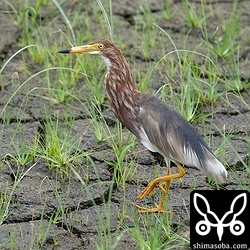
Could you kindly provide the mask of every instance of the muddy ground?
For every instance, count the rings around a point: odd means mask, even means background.
[[[115,238],[119,230],[125,225],[129,228],[133,226],[132,220],[136,218],[140,220],[143,215],[138,215],[135,206],[137,196],[154,176],[164,174],[165,168],[160,165],[158,159],[138,144],[131,155],[136,164],[134,176],[125,184],[125,188],[117,188],[109,184],[113,179],[113,170],[105,163],[115,159],[114,154],[105,142],[98,143],[92,131],[88,130],[91,120],[79,104],[74,103],[74,111],[68,115],[74,118],[70,138],[79,138],[79,148],[83,151],[95,151],[91,156],[96,166],[94,170],[86,159],[79,159],[80,176],[84,177],[88,168],[88,185],[83,187],[76,176],[72,174],[69,179],[62,181],[56,173],[49,170],[44,159],[38,158],[21,169],[7,156],[0,166],[0,198],[4,200],[4,195],[11,195],[9,213],[0,229],[0,249],[10,249],[14,239],[16,249],[28,249],[35,234],[45,228],[49,228],[45,238],[40,241],[44,243],[42,249],[95,249],[100,237],[97,227],[101,223],[105,226],[108,211],[110,215],[110,236]],[[63,104],[52,104],[45,100],[34,95],[26,99],[27,92],[35,87],[43,87],[43,81],[31,81],[26,89],[21,89],[7,107],[5,105],[13,93],[13,80],[18,72],[18,84],[25,80],[23,73],[23,58],[15,57],[2,73],[0,80],[0,111],[6,108],[10,123],[6,125],[0,118],[0,158],[9,155],[14,155],[21,146],[20,139],[24,138],[28,149],[38,135],[46,133],[44,123],[49,116],[60,118],[60,127],[66,126],[64,122],[65,117],[61,116],[65,108]],[[214,115],[207,118],[205,122],[198,122],[193,125],[202,133],[208,130],[207,137],[213,140],[211,146],[214,151],[223,139],[216,129],[232,135],[229,140],[222,160],[229,170],[229,176],[225,188],[230,189],[239,189],[239,183],[249,185],[249,177],[243,166],[243,162],[247,162],[249,157],[250,110],[248,109],[250,102],[250,87],[241,91],[242,101],[233,94],[229,94],[227,104],[220,99],[213,105]],[[214,189],[200,172],[191,168],[187,168],[187,173],[182,182],[174,181],[171,187],[169,198],[173,215],[174,225],[182,225],[178,232],[188,237],[189,231],[189,221],[188,217],[189,195],[193,188],[202,189]],[[129,62],[146,72],[148,60],[143,57],[138,45],[138,41],[134,41],[130,35],[134,28],[134,22],[142,13],[138,7],[137,1],[120,1],[116,0],[113,4],[114,18],[120,20],[123,25],[116,30],[126,46],[131,49],[125,49],[125,54]],[[201,37],[197,29],[191,29],[187,26],[181,1],[173,1],[175,15],[169,21],[163,17],[164,1],[151,1],[150,5],[158,25],[171,34],[172,38],[180,49],[184,38],[189,31],[187,46],[190,50],[200,43]],[[238,42],[241,45],[238,54],[240,81],[245,82],[250,82],[250,1],[240,1],[241,11]],[[20,48],[18,41],[21,35],[20,27],[14,25],[6,11],[10,8],[4,3],[0,3],[0,59],[3,64],[15,52]],[[207,0],[205,6],[207,11],[215,11],[206,24],[211,32],[221,25],[221,21],[229,18],[232,11],[232,1],[217,1]],[[138,244],[126,233],[122,235],[116,249],[138,249]],[[60,12],[56,11],[51,18],[55,19],[48,32],[68,29],[60,17]],[[111,130],[115,127],[115,119],[107,104],[104,113]],[[56,222],[49,227],[49,218],[57,211],[59,206],[65,208],[64,214],[60,214]],[[154,74],[150,83],[151,91],[159,88],[163,84]],[[24,176],[12,193],[16,173],[24,172],[32,167]],[[40,15],[44,18],[55,6],[42,6]],[[78,0],[63,6],[65,10],[70,9],[72,14],[77,7]],[[154,197],[149,197],[140,203],[151,207],[154,203]],[[160,58],[161,52],[155,49],[149,60],[153,61]],[[30,71],[35,73],[41,65],[29,66]],[[136,63],[130,61],[130,54],[136,54]],[[34,249],[39,249],[39,241],[32,243]],[[191,1],[198,9],[200,1]],[[98,28],[93,25],[94,31],[98,38]],[[126,212],[121,222],[121,215],[122,211]],[[211,110],[211,106],[207,105],[207,111]]]

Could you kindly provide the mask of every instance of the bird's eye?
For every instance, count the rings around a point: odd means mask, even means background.
[[[104,48],[104,45],[102,44],[98,44],[98,49],[100,49],[100,50]]]

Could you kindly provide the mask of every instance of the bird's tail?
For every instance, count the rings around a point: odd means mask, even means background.
[[[202,170],[208,177],[214,180],[219,183],[223,183],[226,182],[227,176],[227,172],[224,166],[223,165],[217,158],[213,157],[213,159],[211,159],[207,160],[207,164],[206,165]]]

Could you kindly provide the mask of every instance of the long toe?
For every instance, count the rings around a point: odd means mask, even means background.
[[[138,212],[141,213],[165,213],[172,214],[172,211],[168,211],[164,210],[164,206],[162,202],[159,205],[155,204],[155,207],[151,208],[148,208],[137,205],[134,205],[138,208]]]
[[[141,213],[161,213],[165,212],[164,210],[164,206],[162,206],[155,204],[155,207],[153,208],[148,208],[137,205],[135,206],[138,208],[138,212]]]

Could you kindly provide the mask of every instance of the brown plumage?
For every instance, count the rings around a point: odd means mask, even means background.
[[[180,178],[185,175],[185,171],[181,165],[192,166],[197,167],[209,177],[220,183],[225,182],[227,175],[225,168],[212,152],[205,142],[202,137],[178,112],[155,97],[145,94],[139,92],[134,81],[130,68],[122,53],[116,45],[110,41],[106,40],[100,40],[87,45],[81,46],[59,51],[61,53],[81,53],[98,55],[103,59],[106,64],[108,71],[105,78],[106,91],[109,102],[112,109],[119,121],[133,133],[141,142],[145,147],[154,152],[158,152],[163,155],[168,166],[166,176],[160,177],[150,182],[138,197],[139,201],[149,194],[158,185],[162,191],[162,198],[160,204],[154,208],[150,209],[137,206],[141,212],[164,212],[164,202],[171,180],[175,178]],[[170,161],[174,162],[179,169],[179,173],[171,174],[170,167]],[[165,181],[165,186],[160,185]]]

